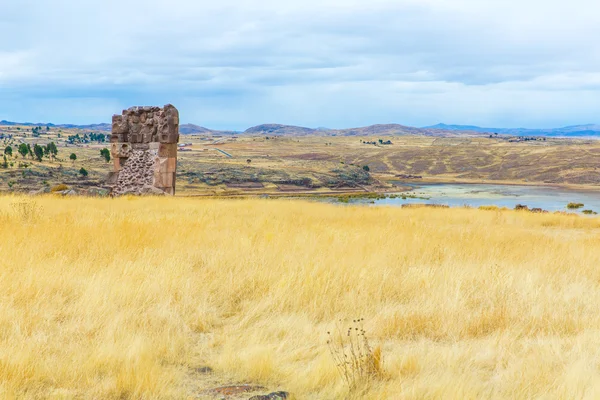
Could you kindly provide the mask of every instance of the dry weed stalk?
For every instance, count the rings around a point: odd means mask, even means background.
[[[26,201],[14,202],[10,204],[13,211],[22,221],[27,222],[32,222],[37,215],[41,214],[42,208],[34,201],[30,201],[24,200]]]
[[[333,332],[327,332],[328,336],[327,344],[331,355],[342,378],[352,391],[360,384],[368,383],[374,378],[382,374],[382,367],[383,361],[380,347],[373,349],[370,344],[363,326],[364,318],[353,320],[351,325],[345,330],[342,325],[343,321],[339,320]]]

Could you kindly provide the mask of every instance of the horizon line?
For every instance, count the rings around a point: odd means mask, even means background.
[[[205,126],[190,122],[185,122],[179,126],[192,125],[212,131],[233,132],[244,132],[249,129],[260,126],[267,125],[277,125],[302,128],[316,130],[342,130],[364,128],[383,125],[397,125],[411,128],[424,129],[444,129],[436,126],[458,127],[470,128],[497,130],[556,130],[574,127],[593,125],[600,125],[597,123],[586,123],[567,125],[557,127],[547,128],[503,127],[497,126],[493,127],[469,124],[452,124],[441,122],[431,125],[421,126],[405,125],[397,122],[383,123],[376,123],[368,125],[348,127],[346,128],[332,128],[320,126],[315,128],[307,126],[291,124],[277,123],[273,122],[254,125],[247,128],[243,131],[232,129],[217,129],[209,128]],[[19,122],[2,119],[0,123],[8,123],[13,125],[34,126],[62,126],[85,127],[99,125],[112,125],[108,122],[78,124],[70,123],[53,123],[49,122],[43,123],[39,122],[35,123],[31,122]]]

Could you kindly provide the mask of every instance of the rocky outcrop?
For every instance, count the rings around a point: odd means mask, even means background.
[[[290,394],[288,392],[280,391],[278,392],[274,392],[267,395],[259,395],[251,397],[249,400],[285,400],[290,398]]]
[[[175,191],[177,158],[177,145],[179,138],[179,113],[173,105],[167,105],[162,108],[156,107],[133,107],[123,111],[122,115],[114,115],[112,121],[111,152],[114,164],[113,171],[109,177],[109,183],[113,185],[112,195],[132,194],[136,195],[145,194],[168,194],[173,195]]]
[[[260,391],[265,389],[264,387],[255,385],[241,384],[243,385],[236,385],[224,386],[215,388],[208,391],[208,393],[221,395],[226,396],[234,396],[246,393],[255,392]]]

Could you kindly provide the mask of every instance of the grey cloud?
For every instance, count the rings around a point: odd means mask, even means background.
[[[600,31],[600,6],[586,0],[572,0],[567,8],[564,2],[529,0],[482,1],[468,0],[374,0],[370,2],[349,0],[263,1],[225,0],[218,2],[173,0],[169,2],[154,0],[93,0],[84,2],[72,0],[1,0],[0,35],[11,40],[0,41],[0,110],[17,96],[25,103],[35,103],[35,98],[94,98],[94,110],[131,101],[148,102],[163,99],[190,105],[182,110],[190,121],[224,127],[238,127],[267,121],[303,124],[348,126],[349,121],[361,125],[378,122],[428,124],[443,120],[469,123],[477,119],[502,124],[539,122],[538,114],[562,115],[562,121],[576,123],[588,106],[575,110],[571,97],[599,89],[594,73],[600,69],[600,46],[594,42]],[[0,116],[17,119],[20,111],[11,105],[11,115]],[[548,92],[555,104],[539,100]],[[66,117],[69,110],[53,109]]]

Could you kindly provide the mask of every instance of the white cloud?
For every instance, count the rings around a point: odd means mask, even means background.
[[[424,125],[440,121],[524,126],[594,122],[598,104],[600,60],[600,5],[591,0],[370,0],[205,1],[183,0],[160,1],[156,0],[0,0],[0,56],[0,118],[36,120],[48,118],[54,122],[92,122],[110,119],[105,110],[132,105],[172,102],[180,107],[183,120],[216,127],[241,129],[258,122],[276,122],[338,127],[384,122]],[[68,104],[84,98],[75,112]]]

